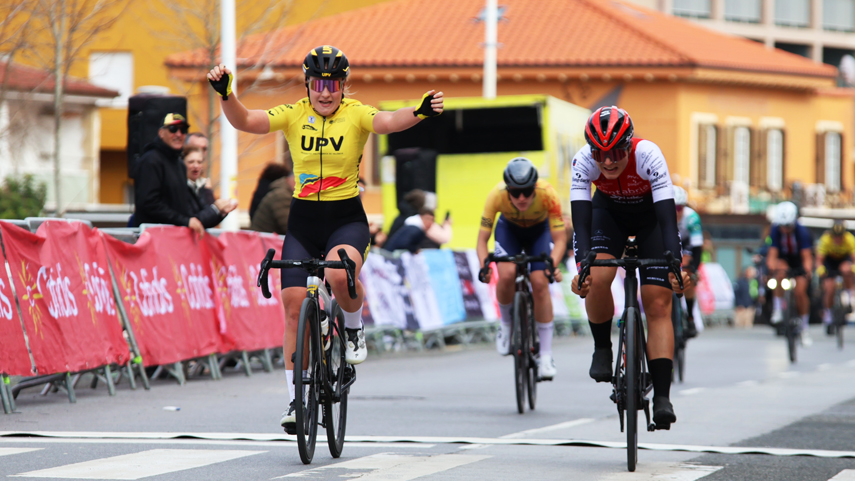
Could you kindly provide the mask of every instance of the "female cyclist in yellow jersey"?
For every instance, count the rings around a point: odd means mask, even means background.
[[[439,115],[443,109],[443,93],[430,91],[424,95],[419,106],[403,108],[393,112],[383,112],[343,96],[350,69],[346,56],[335,47],[321,46],[311,50],[306,57],[303,66],[308,97],[294,104],[281,105],[268,110],[248,110],[230,90],[234,75],[222,64],[211,69],[206,76],[222,99],[221,107],[229,122],[238,130],[259,134],[282,130],[289,145],[297,184],[291,207],[282,259],[302,259],[324,255],[327,260],[338,260],[337,250],[343,248],[355,262],[357,279],[367,253],[369,242],[369,226],[358,193],[358,168],[369,133],[385,134],[402,131],[414,126],[424,118]],[[291,406],[281,419],[281,424],[289,432],[295,428],[292,354],[296,348],[296,334],[301,303],[304,297],[308,272],[296,269],[282,271],[282,298],[286,314],[284,349]],[[344,313],[347,338],[346,360],[352,364],[362,363],[367,356],[361,315],[364,293],[362,285],[357,281],[357,300],[347,296],[346,276],[343,270],[330,270],[325,275]]]

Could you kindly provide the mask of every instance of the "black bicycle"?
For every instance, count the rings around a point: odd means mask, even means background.
[[[579,289],[588,276],[592,267],[623,267],[626,272],[624,283],[625,295],[625,308],[619,323],[618,353],[614,376],[612,377],[613,391],[610,397],[617,406],[622,431],[627,433],[627,462],[629,472],[635,471],[637,463],[638,439],[637,431],[638,411],[643,409],[646,418],[648,431],[659,429],[670,430],[670,425],[657,426],[651,421],[650,402],[647,396],[653,388],[652,379],[647,368],[646,341],[638,301],[637,269],[641,267],[668,267],[676,276],[682,290],[683,286],[680,263],[668,250],[664,254],[665,259],[639,259],[637,245],[634,237],[627,240],[624,258],[620,259],[606,259],[596,260],[596,253],[591,250],[582,264],[579,275]]]
[[[843,333],[846,322],[846,315],[851,312],[849,300],[844,301],[843,296],[844,293],[843,278],[839,273],[835,277],[835,289],[832,300],[831,314],[832,318],[832,323],[827,327],[829,334],[835,335],[837,343],[838,349],[843,349],[844,345],[844,338]]]
[[[791,363],[797,362],[797,347],[800,341],[802,321],[798,311],[795,298],[796,276],[798,272],[789,268],[786,276],[780,282],[780,286],[784,293],[782,297],[782,301],[784,305],[783,310],[782,329],[787,343],[788,357]],[[773,291],[776,286],[777,280],[773,278],[769,280],[768,287]]]
[[[344,269],[347,274],[348,293],[353,300],[357,297],[355,285],[355,263],[349,259],[344,249],[338,249],[340,261],[327,261],[320,259],[292,260],[274,260],[275,250],[269,249],[261,264],[258,283],[265,297],[270,298],[267,279],[269,268],[300,268],[308,271],[307,294],[301,306],[297,334],[296,351],[293,355],[295,394],[305,398],[305,402],[295,402],[296,434],[299,454],[304,465],[312,462],[317,438],[319,409],[322,405],[323,413],[320,425],[325,427],[330,453],[335,459],[342,454],[346,427],[347,401],[350,386],[356,381],[355,367],[345,361],[346,341],[343,312],[335,300],[331,300],[329,285],[323,279],[323,269]]]
[[[525,410],[526,391],[530,410],[535,410],[537,392],[536,388],[537,382],[541,381],[537,371],[537,357],[539,353],[539,341],[533,313],[533,300],[529,274],[529,262],[543,262],[547,264],[546,275],[550,282],[554,282],[554,267],[551,257],[547,254],[542,254],[538,256],[530,256],[524,253],[513,256],[496,256],[491,252],[485,260],[484,265],[479,273],[479,280],[485,282],[490,263],[508,262],[516,264],[515,291],[512,310],[511,349],[514,360],[514,375],[518,413],[523,414]]]
[[[684,380],[685,362],[685,352],[688,339],[684,336],[684,327],[688,320],[687,314],[682,305],[682,299],[675,294],[672,294],[672,311],[671,315],[674,332],[674,352],[672,376],[672,382],[678,379],[681,384]]]

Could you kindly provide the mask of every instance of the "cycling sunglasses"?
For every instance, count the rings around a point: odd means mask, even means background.
[[[614,149],[607,151],[602,151],[598,149],[592,149],[592,156],[594,160],[598,163],[604,163],[608,158],[613,163],[617,163],[622,161],[628,158],[629,152],[627,149]]]
[[[188,132],[188,126],[179,124],[175,124],[177,125],[171,125],[167,127],[170,133],[175,133],[179,131],[183,134],[186,135]]]
[[[532,196],[534,192],[535,188],[534,186],[528,188],[522,189],[508,189],[510,196],[514,198],[519,198],[521,195],[527,198]]]
[[[329,90],[330,93],[335,93],[342,89],[345,81],[342,79],[329,79],[309,78],[309,88],[312,90],[320,93],[325,89]]]

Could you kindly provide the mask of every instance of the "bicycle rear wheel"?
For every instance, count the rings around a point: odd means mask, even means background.
[[[786,320],[785,333],[787,339],[788,355],[791,363],[795,363],[797,360],[798,327],[802,321],[797,317],[791,316]]]
[[[327,361],[328,377],[328,391],[324,397],[323,407],[324,411],[323,417],[326,430],[329,449],[334,459],[340,457],[343,449],[346,427],[347,403],[349,388],[343,388],[348,378],[350,366],[345,362],[346,338],[344,331],[344,320],[343,313],[336,302],[332,301],[331,311],[333,316],[329,323],[331,345],[329,350],[325,353]]]
[[[629,472],[634,472],[637,464],[637,452],[638,448],[637,431],[640,391],[640,383],[639,340],[638,336],[639,320],[636,310],[631,308],[626,311],[626,322],[625,358],[626,366],[625,372],[626,388],[626,425],[627,447],[627,463]]]
[[[537,385],[539,377],[536,360],[539,350],[539,343],[537,329],[532,310],[533,306],[529,297],[525,303],[527,304],[527,317],[526,328],[527,332],[526,352],[528,352],[528,358],[529,368],[527,372],[527,386],[529,409],[535,410],[537,395]]]
[[[310,464],[313,458],[317,438],[319,402],[321,378],[321,362],[320,335],[318,331],[319,319],[318,305],[316,300],[307,298],[303,302],[301,308],[298,327],[296,353],[294,361],[295,396],[304,398],[304,402],[296,402],[296,427],[298,450],[303,464]],[[301,373],[307,371],[305,375]]]
[[[525,350],[525,335],[524,328],[525,324],[526,308],[524,296],[520,292],[516,292],[514,299],[513,306],[511,347],[514,359],[514,372],[516,395],[517,406],[519,414],[523,414],[525,409],[527,376],[528,372],[528,362],[529,354]]]
[[[834,329],[836,337],[838,349],[843,349],[843,329],[846,322],[845,318],[846,312],[842,302],[840,289],[838,288],[834,294],[832,310],[832,328]]]
[[[681,384],[683,381],[685,350],[685,340],[683,337],[683,312],[680,300],[675,293],[672,297],[672,324],[674,332],[674,353],[672,375],[672,383],[678,379]]]

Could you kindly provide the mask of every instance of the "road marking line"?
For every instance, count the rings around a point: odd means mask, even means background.
[[[707,389],[702,387],[698,387],[696,388],[685,389],[679,392],[681,393],[679,394],[687,396],[698,394],[703,392]]]
[[[173,440],[178,439],[242,441],[293,441],[294,436],[264,433],[155,433],[85,432],[0,432],[0,438],[11,437],[19,442],[26,442],[21,436],[37,436],[50,438],[115,440],[120,439],[134,439],[138,440],[165,439]],[[424,445],[429,444],[469,444],[598,447],[625,449],[627,444],[621,442],[569,439],[515,439],[501,438],[433,436],[371,436],[349,435],[345,438],[348,443],[407,443]],[[825,458],[855,458],[855,451],[844,451],[756,447],[683,445],[640,443],[638,448],[647,450],[729,454],[764,454],[778,456],[809,456]]]
[[[339,463],[319,467],[278,477],[272,479],[279,479],[292,477],[307,478],[329,479],[332,475],[327,471],[344,469],[349,470],[369,471],[364,474],[349,473],[339,475],[339,477],[357,477],[361,481],[383,481],[388,480],[407,481],[449,470],[461,466],[483,460],[492,457],[484,455],[444,454],[433,456],[423,456],[401,455],[386,453],[377,454]]]
[[[521,438],[531,434],[547,432],[559,430],[573,427],[590,423],[594,421],[594,418],[581,418],[575,420],[556,424],[539,428],[532,429],[506,435],[500,437],[500,439],[508,439]]]
[[[825,363],[818,365],[817,368],[818,371],[826,371],[831,369],[835,366],[831,363]]]
[[[0,448],[0,456],[3,456],[19,454],[40,450],[44,448]]]
[[[830,481],[855,481],[855,470],[851,469],[842,470],[842,471],[833,477],[828,480]]]
[[[0,444],[109,444],[186,445],[237,446],[243,446],[277,448],[292,448],[298,445],[295,441],[263,441],[229,440],[187,439],[97,439],[75,438],[36,438],[0,438]],[[348,448],[367,448],[428,449],[432,448],[436,445],[430,444],[397,443],[356,442],[347,442]],[[319,442],[325,443],[326,439],[319,436]]]
[[[676,465],[668,463],[649,463],[645,462],[638,465],[636,471],[632,473],[628,472],[613,473],[602,479],[605,481],[649,480],[653,481],[657,480],[678,481],[694,481],[709,475],[723,469],[723,466],[710,466],[686,464],[681,463]]]
[[[760,384],[758,381],[754,380],[745,380],[747,381],[743,381],[736,383],[736,386],[741,387],[749,387],[756,386]]]
[[[802,374],[798,371],[785,371],[778,374],[778,377],[782,379],[790,379],[795,378],[800,376]]]
[[[221,450],[154,449],[148,451],[99,459],[14,475],[11,477],[27,477],[88,479],[136,480],[141,478],[201,467],[261,453],[265,451]]]

